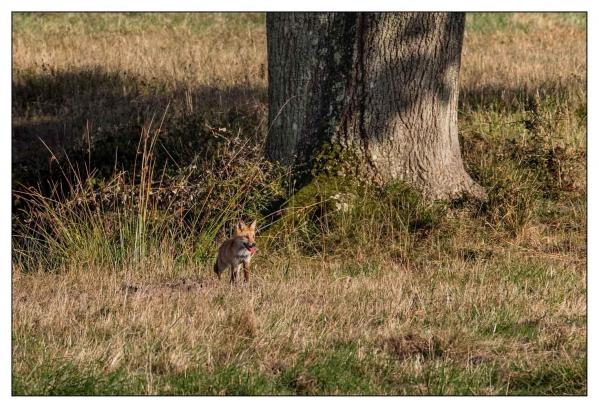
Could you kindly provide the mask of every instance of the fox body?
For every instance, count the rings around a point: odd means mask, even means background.
[[[214,271],[220,280],[222,272],[230,267],[231,273],[230,279],[233,284],[238,276],[241,268],[243,267],[244,277],[244,281],[249,281],[249,275],[251,258],[256,251],[255,235],[256,221],[252,222],[248,227],[243,221],[239,221],[236,227],[235,235],[231,238],[222,243],[218,251],[217,259],[214,265]]]

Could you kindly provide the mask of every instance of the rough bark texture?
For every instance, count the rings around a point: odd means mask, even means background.
[[[458,78],[464,26],[464,13],[277,13],[267,15],[267,34],[269,77],[269,133],[267,139],[267,156],[272,160],[297,166],[299,172],[309,173],[328,159],[334,162],[351,161],[351,165],[377,181],[404,180],[432,198],[445,198],[468,194],[483,197],[484,191],[466,174],[461,157],[457,129]]]

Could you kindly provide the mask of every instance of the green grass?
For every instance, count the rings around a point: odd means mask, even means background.
[[[45,32],[53,34],[63,33],[74,34],[88,34],[114,32],[125,34],[130,33],[140,33],[154,30],[159,31],[166,29],[189,31],[195,33],[201,32],[226,20],[228,24],[232,24],[242,29],[259,27],[265,25],[265,13],[259,13],[92,13],[25,13],[13,13],[13,31],[34,33]],[[513,20],[513,13],[491,12],[493,13],[467,13],[467,29],[483,33],[489,33],[501,31],[528,31],[528,25]],[[546,13],[543,18],[565,24],[582,28],[586,27],[586,13]]]
[[[282,375],[284,383],[298,394],[321,395],[328,395],[341,394],[346,395],[377,394],[377,368],[370,355],[361,359],[357,354],[357,344],[343,344],[334,345],[331,350],[325,353],[320,352],[315,359],[308,363],[305,360],[307,355],[302,355],[294,367]]]
[[[587,13],[562,13],[564,14],[560,16],[566,23],[572,24],[579,28],[586,29],[587,25]]]
[[[531,28],[529,24],[518,21],[514,18],[514,13],[495,12],[485,13],[467,13],[466,25],[466,29],[485,34],[500,32],[528,32]],[[572,25],[578,28],[586,28],[586,13],[548,13],[538,14],[540,19],[554,23],[565,25]],[[531,15],[536,13],[526,13]]]
[[[84,369],[75,366],[69,362],[53,362],[45,361],[43,365],[37,367],[25,380],[19,376],[13,376],[12,387],[12,395],[78,396],[95,395],[127,395],[140,392],[142,388],[137,384],[123,371],[119,371],[107,373]]]
[[[253,28],[265,25],[265,18],[264,13],[126,13],[20,13],[14,12],[13,17],[13,33],[39,33],[43,32],[49,35],[67,34],[72,35],[83,35],[109,33],[132,34],[141,34],[145,32],[169,30],[196,33],[200,33],[225,21],[241,29]]]
[[[177,395],[266,395],[280,393],[281,390],[277,388],[277,384],[256,370],[243,367],[232,364],[227,366],[217,368],[209,372],[204,370],[181,374],[165,378],[159,386],[162,390],[162,394]]]
[[[552,362],[541,368],[525,369],[515,370],[515,374],[510,380],[510,393],[514,395],[587,395],[587,365],[586,358],[580,358],[572,361],[562,362]]]
[[[79,367],[67,362],[46,362],[35,370],[25,379],[13,375],[13,395],[136,395],[150,390],[161,395],[412,395],[479,395],[486,390],[493,390],[493,394],[526,395],[578,395],[586,393],[586,359],[578,359],[567,362],[548,362],[540,366],[514,365],[508,372],[494,358],[472,359],[471,365],[465,367],[451,360],[440,357],[424,358],[422,369],[414,371],[403,360],[389,359],[383,366],[368,349],[359,356],[356,344],[336,345],[328,352],[305,353],[299,357],[294,366],[266,373],[255,368],[235,363],[209,370],[200,367],[185,372],[151,378],[139,376],[135,380],[121,370],[105,373]]]
[[[512,24],[511,17],[511,13],[467,13],[466,29],[484,33],[489,33],[499,31],[514,30],[512,29],[521,30],[525,28],[520,25]]]

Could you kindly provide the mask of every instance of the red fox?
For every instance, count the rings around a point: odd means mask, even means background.
[[[227,268],[231,268],[231,274],[230,278],[231,284],[235,282],[238,276],[242,265],[243,265],[244,281],[248,283],[249,277],[251,256],[257,251],[255,240],[255,235],[256,221],[252,222],[249,227],[241,220],[237,223],[235,235],[231,238],[222,243],[219,249],[217,259],[214,265],[214,271],[220,280],[221,273]]]

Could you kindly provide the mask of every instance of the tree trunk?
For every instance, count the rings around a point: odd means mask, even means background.
[[[458,79],[464,24],[464,13],[275,13],[267,15],[267,32],[269,83],[269,130],[266,149],[269,160],[296,166],[298,174],[305,175],[334,170],[339,173],[356,172],[383,183],[399,179],[412,185],[431,198],[446,198],[464,195],[484,196],[484,190],[471,179],[464,169],[459,146],[457,126]]]

